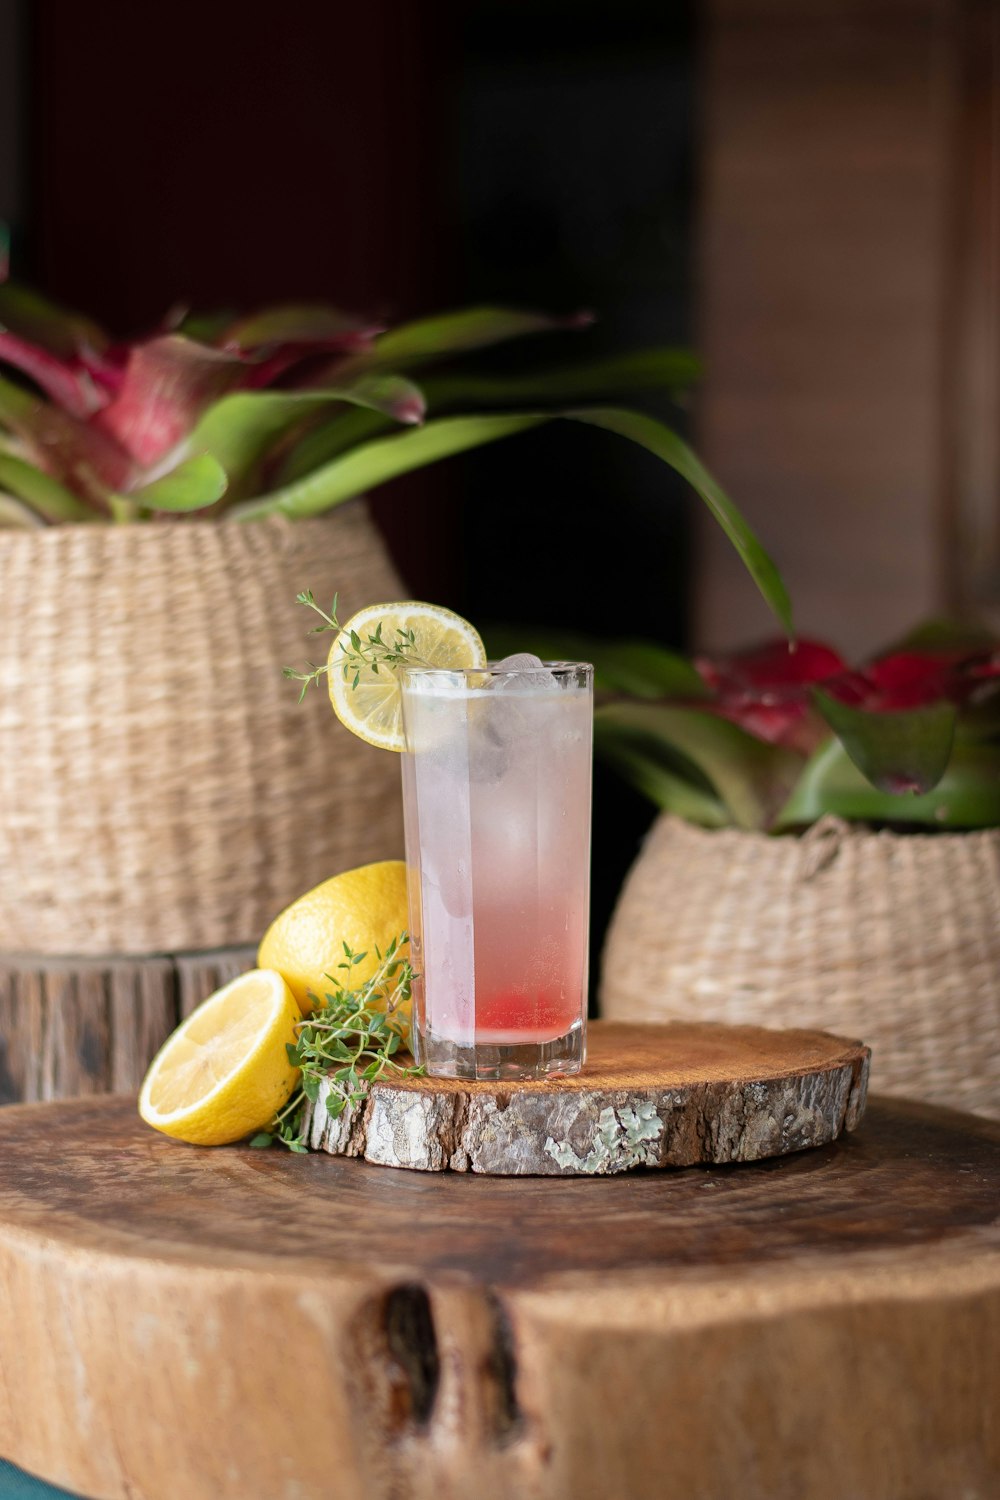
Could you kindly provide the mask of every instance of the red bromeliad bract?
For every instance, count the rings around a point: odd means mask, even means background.
[[[869,824],[928,829],[973,829],[1000,826],[1000,642],[986,631],[935,621],[855,670],[833,648],[813,640],[771,642],[733,655],[700,657],[694,662],[703,691],[687,675],[684,660],[650,643],[594,644],[598,684],[605,697],[594,718],[597,750],[660,807],[704,826],[783,832],[803,828],[828,814]]]
[[[731,809],[757,808],[755,826],[793,826],[830,810],[857,817],[960,826],[990,826],[1000,820],[1000,652],[997,641],[983,632],[936,623],[856,669],[849,666],[835,649],[816,640],[774,641],[728,656],[698,658],[694,663],[706,690],[704,697],[660,701],[661,707],[609,705],[602,730],[605,748],[636,782],[668,806],[679,805],[712,815],[705,780]],[[676,787],[680,769],[692,762],[702,779],[678,801]],[[705,716],[732,724],[745,739],[708,734]],[[741,778],[757,787],[756,801],[731,794]]]
[[[786,746],[807,753],[822,739],[823,729],[814,711],[808,688],[846,671],[846,666],[839,654],[826,645],[810,640],[800,640],[793,649],[785,640],[776,640],[737,654],[721,658],[697,657],[695,664],[704,682],[715,694],[705,705],[767,743]]]
[[[843,704],[875,713],[914,709],[945,701],[960,706],[974,699],[989,681],[1000,676],[1000,651],[983,647],[893,651],[853,671],[832,647],[805,639],[794,645],[779,639],[734,655],[696,658],[695,664],[705,684],[713,692],[712,707],[762,739],[779,744],[784,738],[776,726],[801,722],[812,706],[811,688],[819,687]]]

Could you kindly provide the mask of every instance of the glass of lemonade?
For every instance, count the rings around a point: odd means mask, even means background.
[[[455,670],[404,666],[400,672],[405,747],[402,772],[414,990],[414,1053],[431,1075],[473,1079],[527,1079],[579,1072],[584,1060],[587,1000],[593,711],[592,666],[580,663],[547,663],[522,655],[482,668]]]

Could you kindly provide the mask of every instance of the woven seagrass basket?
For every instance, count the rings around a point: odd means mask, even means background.
[[[708,832],[662,814],[626,880],[608,935],[603,958],[601,1013],[606,1017],[651,1020],[693,1018],[781,1026],[817,1026],[862,1038],[872,1046],[872,1087],[884,1093],[911,1096],[1000,1117],[1000,831],[920,835],[870,831],[826,818],[799,839],[727,830]]]
[[[96,955],[188,952],[255,943],[278,910],[312,885],[342,868],[399,854],[402,848],[398,759],[364,745],[336,723],[321,692],[301,706],[281,667],[306,656],[307,613],[293,601],[303,587],[328,604],[337,588],[346,614],[369,602],[400,597],[401,585],[362,501],[327,517],[298,523],[277,519],[250,524],[185,521],[126,527],[87,525],[0,534],[0,953]]]

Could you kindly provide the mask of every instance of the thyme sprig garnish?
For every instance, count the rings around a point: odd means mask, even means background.
[[[283,676],[303,683],[299,698],[301,702],[309,688],[335,667],[340,666],[345,680],[351,680],[352,687],[357,688],[363,669],[378,674],[381,669],[390,670],[401,665],[433,666],[417,653],[414,631],[401,628],[396,628],[394,640],[383,640],[383,626],[380,620],[375,629],[362,636],[353,629],[344,640],[337,660],[320,663],[306,662],[306,670],[289,667],[283,668]],[[309,634],[342,633],[343,627],[336,616],[339,594],[335,596],[329,612],[324,611],[317,603],[312,592],[307,590],[296,595],[296,602],[313,610],[319,615],[323,623],[312,628]]]
[[[410,962],[400,951],[408,946],[409,936],[405,931],[391,941],[383,954],[376,946],[378,966],[369,979],[356,989],[349,987],[351,972],[368,954],[354,952],[343,942],[344,958],[337,968],[346,975],[325,975],[333,987],[323,997],[311,996],[316,1008],[297,1025],[298,1040],[287,1047],[289,1059],[301,1070],[301,1083],[267,1128],[251,1138],[250,1146],[263,1147],[279,1144],[298,1154],[306,1152],[305,1132],[308,1107],[317,1101],[322,1083],[330,1082],[325,1107],[332,1118],[363,1100],[373,1082],[387,1072],[403,1076],[420,1075],[424,1069],[395,1061],[396,1054],[405,1046],[409,1027],[399,1008],[410,999],[414,974]]]

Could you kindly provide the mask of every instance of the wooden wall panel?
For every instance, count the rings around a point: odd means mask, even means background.
[[[955,187],[952,232],[953,277],[944,355],[946,434],[946,479],[945,508],[949,598],[955,608],[1000,627],[1000,7],[995,0],[964,0],[960,21],[956,74]]]
[[[700,435],[709,459],[776,555],[792,590],[801,628],[861,653],[946,604],[947,568],[943,554],[945,470],[942,365],[951,258],[954,8],[947,0],[895,4],[832,0],[810,5],[709,0],[704,93],[701,340],[709,371],[700,413]],[[701,532],[695,637],[702,646],[722,647],[773,630],[767,614],[718,532],[706,526]]]

